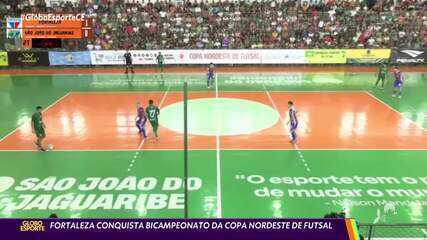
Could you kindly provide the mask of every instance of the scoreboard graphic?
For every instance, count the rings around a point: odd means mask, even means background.
[[[23,39],[23,45],[28,48],[31,48],[32,39],[80,39],[84,38],[93,39],[93,19],[82,13],[24,13],[20,18],[12,17],[7,17],[7,38],[13,38],[11,39],[19,38]]]

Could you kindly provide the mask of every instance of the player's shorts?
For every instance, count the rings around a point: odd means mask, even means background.
[[[214,78],[214,74],[212,73],[208,73],[207,77],[208,75],[208,79],[213,79]]]
[[[383,79],[384,81],[385,77],[385,74],[383,73],[379,73],[378,75],[378,79]]]
[[[298,123],[291,123],[290,125],[290,129],[291,133],[292,131],[296,131],[298,127]]]
[[[35,130],[35,134],[37,137],[38,138],[42,138],[46,137],[45,131],[42,127],[42,129],[37,129]]]
[[[403,86],[403,82],[401,81],[394,81],[393,87],[396,88],[402,88]]]
[[[131,66],[132,64],[132,62],[126,62],[126,66]]]
[[[158,121],[150,121],[151,126],[155,129],[157,129],[159,124]]]
[[[138,126],[142,127],[146,124],[146,120],[144,119],[145,120],[140,119],[142,120],[137,120],[136,122],[136,126]]]

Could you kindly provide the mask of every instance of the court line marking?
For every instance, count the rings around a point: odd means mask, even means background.
[[[45,108],[43,109],[42,113],[46,112],[49,109],[67,97],[71,94],[71,91],[68,91],[66,94],[56,100]],[[1,138],[0,137],[0,142],[1,142],[14,133],[25,124],[29,121],[26,121],[24,122],[16,127],[16,128],[6,135]]]
[[[269,90],[269,92],[280,93],[344,93],[364,93],[367,91],[365,90],[327,90],[323,91],[319,90],[285,90],[287,91],[279,90]],[[122,91],[119,90],[117,91],[74,91],[71,93],[78,94],[114,94],[135,93],[163,93],[166,91],[148,91],[150,90],[144,91]],[[221,90],[221,92],[234,93],[232,92],[239,93],[263,93],[266,91],[264,90]],[[189,93],[210,93],[213,91],[207,90],[196,90],[192,91],[189,91]],[[171,90],[168,92],[173,93],[180,93],[183,91],[181,90]],[[170,84],[168,87],[172,87]],[[265,88],[265,85],[262,86]],[[181,85],[177,85],[175,86],[179,86]]]
[[[277,107],[274,101],[271,96],[270,92],[266,89],[265,85],[263,85],[264,90],[263,93],[267,93],[266,94],[268,97],[270,101],[270,102],[277,113],[280,120],[283,128],[287,135],[288,133],[289,135],[289,132],[287,128],[286,127],[285,121],[281,115],[280,112]]]
[[[222,192],[221,185],[221,169],[220,148],[220,140],[219,127],[217,122],[216,137],[216,168],[217,188],[217,218],[221,218],[222,216],[222,195],[221,190]],[[215,98],[217,99],[219,98],[218,83],[218,75],[219,74],[215,73]]]
[[[130,172],[133,166],[136,159],[139,155],[141,150],[142,150],[142,147],[145,142],[145,138],[143,138],[141,142],[136,150],[136,151],[131,161],[127,170],[129,172]],[[148,136],[148,132],[147,130],[147,134]]]
[[[289,135],[290,133],[287,127],[286,128],[285,120],[281,115],[271,95],[263,83],[263,86],[264,90],[268,97],[271,103],[279,116],[279,118],[285,131],[285,133]],[[304,166],[304,167],[307,172],[311,172],[311,170],[308,164],[299,148],[297,144],[295,144],[297,143],[293,144],[294,150],[296,150],[297,151],[299,160],[301,161]]]
[[[336,73],[343,74],[347,73],[350,74],[375,74],[375,71],[365,71],[361,72],[353,71],[333,71],[335,70],[324,72],[319,72],[311,71],[305,72],[299,71],[295,71],[279,70],[281,71],[273,70],[262,72],[245,72],[244,75],[266,75],[297,74],[338,74]],[[0,70],[0,75],[26,76],[30,75],[45,76],[53,76],[51,75],[60,76],[73,76],[77,75],[82,76],[105,75],[115,75],[120,76],[124,75],[121,73],[118,67],[116,72],[109,73],[107,72],[81,73],[41,73],[28,71],[24,73],[11,74],[7,72],[9,70]],[[165,72],[162,74],[169,75],[187,75],[194,76],[201,75],[205,72],[202,70],[195,72]],[[217,71],[220,73],[226,75],[241,75],[243,72],[235,71]],[[421,71],[406,71],[407,74],[421,74],[426,73]],[[148,72],[138,73],[133,74],[135,75],[142,75],[153,74],[154,72],[149,71]],[[113,68],[109,70],[115,70],[117,69]]]
[[[300,151],[427,151],[427,148],[423,149],[354,149],[348,148],[326,149],[317,149],[313,148],[307,149],[301,149],[300,147]],[[55,149],[54,152],[131,152],[135,151],[135,149]],[[295,149],[288,148],[280,149],[268,149],[266,148],[260,149],[234,148],[224,148],[220,151],[295,151]],[[0,152],[38,152],[38,150],[28,149],[0,149]],[[161,148],[157,149],[144,149],[144,151],[181,151],[184,149],[178,149],[166,148],[162,149]],[[217,151],[213,148],[193,149],[189,148],[190,151]]]
[[[133,151],[136,151],[131,161],[127,170],[129,173],[132,169],[134,164],[136,159],[137,159],[141,152],[142,155],[142,149],[145,142],[146,138],[143,138],[140,143],[136,150]],[[165,100],[167,95],[168,95],[169,89],[169,87],[164,93],[162,98],[159,104],[159,108],[161,108]],[[147,137],[149,132],[147,129]],[[148,119],[147,120],[148,122]]]
[[[422,129],[420,130],[426,131],[423,126],[422,126],[413,120],[403,115],[403,113],[394,108],[380,99],[370,92],[369,91],[365,91],[366,94],[375,100],[383,105],[384,105],[391,110],[398,114],[403,118],[409,121],[414,124],[418,127]]]
[[[307,162],[304,157],[304,156],[300,150],[297,144],[294,144],[295,150],[297,151],[299,159],[301,160],[307,172],[311,172],[311,170]]]
[[[427,148],[423,148],[407,149],[403,148],[399,149],[394,148],[392,149],[385,148],[371,149],[345,148],[336,148],[332,149],[326,148],[307,148],[305,149],[299,149],[306,151],[362,151],[423,151],[427,150]],[[101,151],[135,151],[135,149],[55,149],[55,151],[72,152],[74,151],[79,152],[88,151],[86,152]],[[72,94],[89,93],[113,93],[117,94],[119,92],[105,92],[101,91],[93,92],[89,92],[69,91],[63,96],[56,100],[42,111],[46,111],[53,106],[64,99],[68,96]],[[362,93],[366,94],[380,102],[410,121],[420,127],[417,123],[412,120],[404,116],[403,114],[379,99],[366,90],[362,91],[351,91],[353,92]],[[270,149],[266,148],[258,149],[255,148],[253,149],[226,148],[221,150],[231,151],[236,150],[245,150],[268,151],[289,151],[295,149]],[[0,149],[0,152],[35,152],[38,150],[26,149]],[[1,138],[0,142],[7,138],[15,132],[26,123],[24,122],[8,134]],[[145,149],[145,151],[178,151],[183,149],[166,149]],[[306,92],[337,92],[341,92],[345,93],[349,91],[325,91],[316,90],[312,91],[303,91]],[[224,91],[227,92],[266,92],[265,91]],[[126,91],[129,93],[147,93],[147,91]],[[188,149],[194,151],[215,150],[206,148],[207,149]],[[148,91],[148,93],[165,93],[165,91]],[[293,91],[269,91],[272,92],[280,92],[278,93],[295,92]],[[210,91],[195,91],[198,92],[212,92]],[[181,92],[179,91],[167,91],[170,92]],[[168,86],[168,90],[169,90],[171,86]],[[121,94],[122,93],[126,93],[124,90]],[[304,92],[302,91],[295,91],[298,92]],[[424,131],[426,130],[421,127]]]

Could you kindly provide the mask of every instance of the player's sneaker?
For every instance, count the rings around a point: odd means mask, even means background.
[[[400,95],[397,97],[400,99],[403,97]]]
[[[47,150],[41,146],[37,146],[38,150],[44,152]]]
[[[35,141],[34,143],[36,146],[38,150],[44,151],[45,150],[41,150],[44,148]]]
[[[394,94],[392,94],[392,97],[396,97],[396,95]]]

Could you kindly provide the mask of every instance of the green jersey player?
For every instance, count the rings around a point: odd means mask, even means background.
[[[33,133],[35,134],[37,139],[35,143],[39,150],[41,151],[45,151],[42,144],[43,141],[46,136],[45,131],[45,125],[42,118],[42,108],[41,106],[37,106],[36,108],[36,112],[32,115],[31,120],[31,125]]]
[[[159,68],[160,73],[163,73],[164,57],[161,53],[162,52],[159,52],[156,58],[157,64],[158,70]]]
[[[156,106],[154,104],[153,100],[149,100],[149,104],[147,108],[146,106],[146,114],[149,121],[152,127],[152,129],[156,138],[158,138],[158,130],[159,122],[158,117],[160,113],[160,109]]]
[[[384,87],[385,82],[386,78],[387,70],[387,65],[385,63],[381,63],[383,64],[380,64],[378,72],[377,80],[375,84],[375,86],[376,88],[381,80],[381,87],[379,88],[383,89]]]

